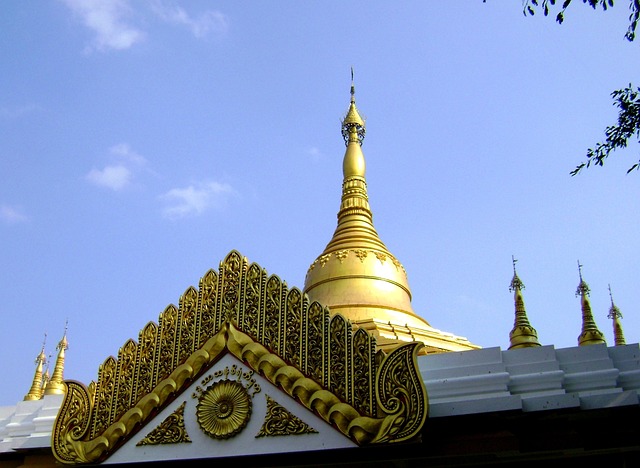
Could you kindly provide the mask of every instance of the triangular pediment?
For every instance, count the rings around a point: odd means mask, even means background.
[[[186,431],[193,422],[193,402],[211,394],[209,387],[223,380],[242,382],[231,387],[246,395],[267,383],[285,397],[273,400],[284,409],[291,402],[307,410],[309,418],[319,418],[327,428],[346,440],[342,446],[398,442],[412,439],[418,434],[427,416],[426,393],[416,365],[418,342],[402,346],[387,355],[376,350],[375,339],[363,329],[353,330],[349,322],[316,302],[310,303],[308,297],[255,264],[251,264],[235,250],[221,262],[218,273],[210,270],[200,280],[199,289],[189,287],[181,297],[178,306],[170,305],[160,315],[158,324],[151,322],[140,331],[138,343],[130,339],[120,348],[117,359],[109,356],[100,367],[97,381],[86,387],[79,382],[65,381],[67,392],[54,426],[52,448],[57,459],[66,464],[103,462],[124,447],[146,447],[171,444],[137,444],[146,437],[148,442],[162,440],[165,426],[180,433],[180,426],[174,422],[181,419]],[[250,432],[244,429],[222,438],[230,448]],[[232,365],[244,369],[239,378],[219,378]],[[298,410],[288,422],[293,426],[303,422],[318,431]],[[206,437],[216,439],[214,429]],[[182,415],[176,412],[183,402]]]
[[[226,457],[354,447],[355,443],[264,378],[254,372],[232,355],[227,354],[188,387],[107,459],[104,464],[119,463],[198,459],[214,457]]]

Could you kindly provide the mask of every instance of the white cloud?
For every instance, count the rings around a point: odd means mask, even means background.
[[[120,143],[113,146],[109,150],[111,154],[119,157],[127,161],[135,164],[141,166],[146,165],[147,161],[145,158],[134,151],[131,148],[127,143]]]
[[[210,207],[221,207],[229,196],[235,194],[234,189],[229,185],[216,182],[209,182],[204,184],[191,185],[185,188],[176,188],[172,189],[159,198],[168,204],[163,210],[163,214],[166,218],[175,219],[201,214]]]
[[[129,186],[132,182],[138,171],[142,168],[148,172],[154,172],[146,168],[147,164],[147,160],[141,155],[136,152],[126,143],[119,143],[109,148],[109,153],[112,158],[117,160],[111,164],[107,165],[101,170],[93,168],[85,177],[87,181],[97,186],[108,188],[115,191],[121,190]]]
[[[14,207],[4,204],[0,205],[0,220],[8,224],[14,224],[22,222],[27,221],[27,216],[21,212],[18,208]]]
[[[132,10],[127,0],[61,0],[74,14],[81,18],[83,24],[95,33],[93,44],[87,51],[97,50],[102,51],[110,49],[120,50],[129,48],[145,38],[143,32],[127,22]]]
[[[105,187],[117,191],[122,189],[129,185],[131,181],[132,175],[131,171],[123,165],[114,165],[110,166],[106,166],[103,170],[93,169],[86,175],[86,179],[91,183],[95,185]]]
[[[169,23],[187,27],[196,38],[203,38],[211,33],[224,34],[228,31],[228,18],[222,13],[215,10],[208,10],[196,17],[192,17],[182,8],[178,6],[171,6],[159,1],[154,1],[151,5],[154,13],[161,19]]]

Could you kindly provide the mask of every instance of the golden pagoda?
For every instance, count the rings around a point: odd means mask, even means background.
[[[613,323],[614,342],[615,346],[621,346],[626,344],[626,342],[620,320],[622,318],[622,314],[619,309],[614,303],[610,285],[609,286],[609,292],[611,300],[611,306],[608,314],[608,318],[612,319]]]
[[[324,250],[309,267],[305,280],[304,291],[313,300],[328,306],[332,313],[339,313],[350,321],[355,327],[367,329],[377,337],[379,346],[383,349],[390,349],[404,342],[415,341],[424,342],[423,354],[474,349],[479,348],[465,338],[435,329],[428,322],[413,311],[411,303],[412,296],[404,267],[391,253],[379,237],[373,223],[373,215],[369,204],[365,174],[365,159],[361,148],[365,134],[365,123],[356,106],[352,72],[351,98],[349,108],[342,122],[341,129],[346,147],[343,162],[343,178],[341,202],[337,217],[337,226],[332,238]]]
[[[44,339],[41,351],[35,359],[36,368],[31,386],[28,392],[24,397],[24,401],[37,400],[41,399],[43,394],[43,383],[45,383],[45,376],[43,373],[44,366],[47,362],[47,358],[45,352],[46,334]]]
[[[579,296],[581,301],[582,317],[582,329],[581,333],[578,337],[578,345],[580,346],[596,344],[606,344],[603,333],[598,329],[593,316],[589,299],[590,289],[586,282],[583,280],[581,272],[582,265],[578,261],[578,265],[580,282],[575,293],[577,298]]]
[[[531,325],[527,316],[523,298],[522,291],[525,288],[523,283],[517,275],[515,265],[517,260],[512,257],[513,267],[514,272],[512,280],[510,284],[509,290],[514,293],[515,317],[514,325],[509,335],[510,339],[510,345],[508,349],[513,349],[529,347],[536,347],[541,345],[538,340],[537,331]]]

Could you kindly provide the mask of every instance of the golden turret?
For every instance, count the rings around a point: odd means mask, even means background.
[[[592,314],[590,302],[588,298],[590,290],[587,284],[583,279],[581,273],[581,269],[582,265],[578,262],[580,282],[576,291],[576,296],[580,296],[581,300],[582,318],[582,331],[578,338],[578,346],[597,344],[606,344],[603,333],[598,330]]]
[[[611,306],[609,310],[608,317],[613,320],[613,324],[614,342],[615,346],[620,346],[626,344],[620,320],[622,318],[622,314],[618,308],[614,303],[613,299],[610,284],[609,287],[609,292],[611,300]]]
[[[522,292],[524,285],[517,275],[515,265],[517,260],[512,257],[513,267],[514,274],[509,288],[510,292],[514,292],[515,317],[514,326],[509,335],[510,339],[510,344],[509,349],[541,346],[538,340],[537,331],[531,325],[526,314]]]
[[[48,395],[55,394],[65,394],[65,386],[63,382],[64,378],[63,376],[64,372],[65,352],[68,348],[67,333],[67,327],[65,324],[65,330],[62,338],[56,348],[59,351],[53,373],[45,389],[44,394]]]
[[[46,334],[45,335],[45,339],[43,342],[42,349],[35,361],[36,365],[36,369],[34,375],[33,381],[29,391],[24,398],[25,401],[32,400],[39,400],[42,396],[43,372],[43,368],[47,360],[45,352]]]
[[[341,131],[346,147],[343,162],[343,177],[341,201],[335,233],[324,250],[309,267],[305,280],[304,292],[313,300],[329,307],[331,312],[339,313],[348,319],[356,326],[366,328],[378,337],[378,343],[382,348],[395,346],[401,341],[423,341],[427,347],[426,352],[455,351],[479,348],[465,339],[432,328],[427,321],[414,313],[411,303],[411,292],[404,267],[391,253],[379,237],[373,223],[373,215],[369,204],[365,174],[365,160],[361,147],[365,134],[365,123],[356,106],[352,72],[351,98],[349,108],[342,122]]]

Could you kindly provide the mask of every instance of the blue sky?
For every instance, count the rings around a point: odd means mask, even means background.
[[[354,66],[357,103],[368,124],[364,145],[370,201],[378,234],[407,270],[415,310],[436,328],[460,335],[483,347],[507,347],[514,317],[513,298],[508,288],[513,272],[511,258],[515,255],[528,315],[543,345],[576,346],[581,324],[580,304],[575,295],[580,261],[598,327],[612,345],[608,284],[621,311],[627,343],[638,342],[638,228],[640,173],[624,174],[638,158],[637,146],[617,153],[604,165],[572,178],[569,173],[617,118],[609,93],[637,79],[640,45],[625,41],[628,12],[624,1],[604,14],[579,4],[572,5],[562,26],[543,16],[523,17],[521,2],[488,1],[430,2],[252,2],[85,0],[3,1],[0,18],[0,273],[0,338],[5,349],[0,364],[5,381],[0,388],[0,405],[15,404],[28,391],[45,332],[51,356],[68,320],[69,345],[65,377],[87,383],[97,375],[98,365],[158,314],[234,248],[293,286],[302,287],[306,270],[332,237],[339,205],[344,148],[339,125],[349,103],[350,67]]]

